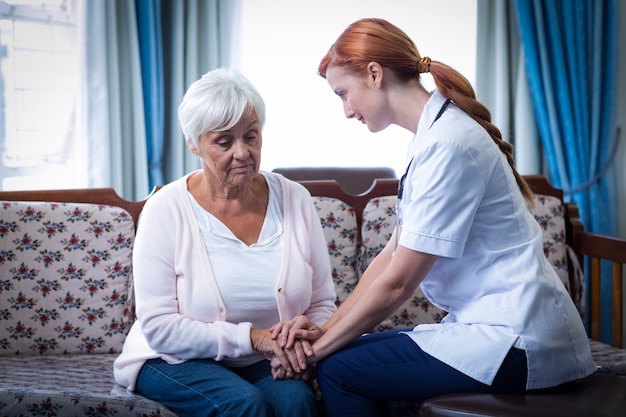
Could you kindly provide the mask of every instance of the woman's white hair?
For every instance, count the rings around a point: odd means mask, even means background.
[[[206,73],[198,80],[192,83],[185,94],[178,108],[178,117],[185,139],[193,143],[197,148],[199,138],[203,133],[228,130],[238,123],[243,117],[255,113],[262,127],[265,123],[265,104],[259,93],[247,78],[238,71],[220,68]]]

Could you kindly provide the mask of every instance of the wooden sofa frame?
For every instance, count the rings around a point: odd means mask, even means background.
[[[590,260],[590,286],[587,290],[590,301],[590,325],[591,339],[601,340],[601,266],[605,260],[612,266],[613,293],[612,308],[612,345],[621,348],[623,344],[622,326],[624,313],[622,304],[623,290],[623,274],[626,261],[626,240],[613,237],[586,232],[580,219],[578,209],[575,203],[565,203],[564,215],[566,227],[566,242],[576,253],[580,265],[584,265],[585,258]],[[94,188],[88,189],[17,191],[0,192],[0,200],[25,201],[48,201],[104,204],[121,207],[129,212],[136,224],[145,201],[129,201],[120,197],[113,188]],[[379,179],[374,181],[370,189],[359,195],[350,194],[343,190],[335,180],[300,181],[313,196],[324,196],[340,199],[354,208],[357,219],[358,230],[360,230],[362,211],[371,198],[397,194],[398,179]],[[555,188],[541,175],[524,176],[535,193],[554,196],[563,201],[563,191]],[[574,268],[570,268],[570,274],[574,273]]]
[[[113,188],[107,187],[102,188],[68,189],[42,190],[8,191],[0,191],[0,201],[33,201],[75,203],[83,203],[109,205],[119,207],[124,209],[130,213],[136,227],[140,213],[147,199],[139,201],[129,201],[119,196]]]

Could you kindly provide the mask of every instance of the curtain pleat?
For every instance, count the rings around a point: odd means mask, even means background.
[[[136,0],[137,23],[142,79],[144,110],[144,119],[146,134],[146,144],[147,150],[149,187],[151,190],[154,186],[164,184],[164,180],[162,164],[162,158],[164,138],[164,96],[162,44],[161,0]]]

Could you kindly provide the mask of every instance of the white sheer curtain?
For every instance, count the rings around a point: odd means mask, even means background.
[[[87,174],[89,187],[112,187],[125,198],[133,199],[147,188],[147,166],[140,66],[137,40],[134,2],[122,0],[84,0],[79,2],[81,68],[81,92],[78,109],[78,124],[85,148],[85,163],[84,170]]]
[[[81,94],[78,114],[80,134],[84,137],[84,172],[88,172],[88,187],[113,187],[122,197],[135,200],[145,198],[148,192],[148,164],[139,50],[136,19],[135,2],[126,0],[79,0],[81,27]],[[209,70],[222,66],[228,66],[235,50],[240,4],[239,0],[182,0],[158,2],[162,8],[163,22],[162,26],[164,66],[165,126],[163,161],[166,183],[199,166],[197,162],[188,152],[178,125],[177,107],[188,85]]]
[[[145,197],[147,186],[147,168],[145,127],[143,123],[143,109],[140,66],[136,30],[135,2],[123,0],[84,0],[80,2],[81,11],[79,16],[81,60],[81,95],[78,110],[79,130],[84,138],[85,165],[84,169],[87,174],[89,187],[112,187],[125,198]]]
[[[477,51],[476,88],[478,99],[491,110],[492,120],[501,131],[504,139],[514,144],[514,154],[517,168],[521,175],[539,174],[543,172],[541,146],[533,110],[522,53],[522,47],[519,35],[514,3],[509,1],[493,0],[477,0]]]
[[[185,1],[170,1],[163,4],[168,10],[164,13],[164,19],[170,19],[164,26],[163,44],[166,52],[165,67],[165,141],[163,157],[164,176],[167,183],[194,169],[199,168],[199,161],[188,151],[178,122],[177,109],[184,93],[190,84],[202,75],[212,69],[231,66],[237,60],[238,52],[241,11],[241,0],[187,0]]]

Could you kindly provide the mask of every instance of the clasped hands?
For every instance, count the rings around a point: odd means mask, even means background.
[[[311,322],[307,316],[297,316],[291,320],[279,322],[267,330],[253,330],[251,335],[253,348],[264,353],[266,357],[270,362],[274,379],[303,379],[307,380],[312,378],[314,367],[312,366],[316,361],[312,343],[323,334],[323,329]]]

